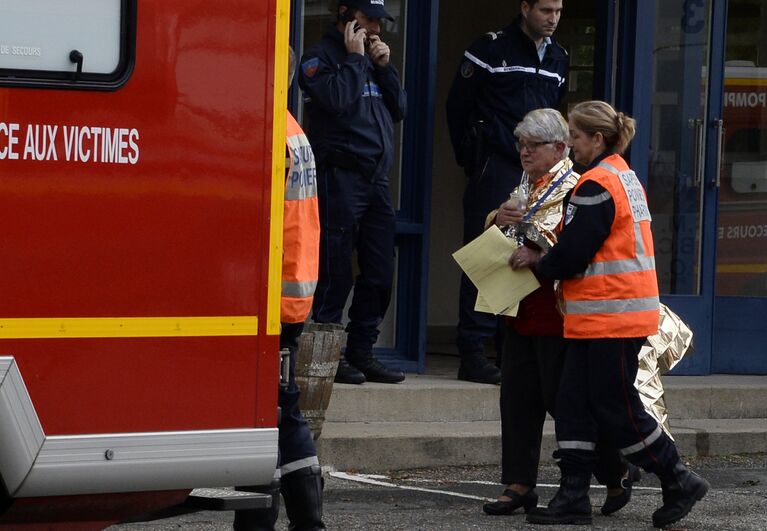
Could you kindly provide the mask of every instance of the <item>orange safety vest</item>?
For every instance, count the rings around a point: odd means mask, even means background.
[[[576,195],[579,187],[586,181],[595,181],[606,189],[615,204],[615,215],[609,235],[582,275],[562,281],[564,324],[564,337],[578,339],[646,337],[657,333],[659,320],[659,293],[655,268],[654,247],[650,224],[651,218],[644,189],[635,174],[620,155],[611,155],[603,160],[598,166],[584,174],[574,189],[568,208],[597,203],[607,198],[581,198]]]
[[[315,161],[309,141],[294,117],[288,111],[287,116],[287,150],[289,162],[285,190],[281,314],[281,323],[297,323],[305,321],[311,310],[314,292],[317,285],[318,275],[320,230]]]

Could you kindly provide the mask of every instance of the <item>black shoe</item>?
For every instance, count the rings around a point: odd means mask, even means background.
[[[667,526],[681,519],[687,515],[696,502],[702,499],[708,491],[710,486],[707,481],[685,467],[682,463],[678,462],[670,473],[660,477],[663,497],[663,506],[652,514],[653,526],[660,528]]]
[[[641,481],[641,472],[639,468],[629,463],[628,464],[628,472],[627,477],[621,479],[620,486],[623,490],[622,494],[614,496],[607,496],[601,510],[602,514],[607,516],[616,512],[624,507],[631,500],[632,489],[633,483]]]
[[[313,531],[325,530],[326,527],[322,520],[323,512],[323,481],[320,467],[316,465],[305,467],[281,477],[281,492],[284,500],[286,513],[288,517],[290,530]]]
[[[480,354],[475,353],[473,354],[462,354],[457,378],[461,380],[479,383],[492,384],[500,384],[501,380],[501,370]]]
[[[505,489],[502,495],[511,499],[508,501],[499,501],[483,504],[483,511],[489,515],[507,515],[511,514],[522,506],[526,514],[537,506],[538,500],[538,494],[531,488],[526,494],[520,494],[510,489]]]
[[[588,495],[590,483],[590,477],[569,476],[562,476],[559,489],[554,497],[549,503],[547,508],[534,508],[527,515],[527,522],[537,524],[560,525],[564,524],[577,525],[592,525],[591,505]]]
[[[341,356],[335,377],[334,382],[339,383],[353,384],[358,385],[364,383],[366,379],[365,375],[361,372],[347,363],[348,362]]]
[[[363,374],[367,381],[371,382],[386,383],[398,383],[405,380],[405,375],[402,371],[388,368],[370,354],[361,356],[357,356],[350,358],[349,362],[352,366]]]

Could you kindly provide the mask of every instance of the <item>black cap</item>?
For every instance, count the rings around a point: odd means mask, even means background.
[[[384,0],[340,0],[339,5],[344,5],[350,8],[356,8],[363,12],[367,17],[381,19],[387,19],[392,21],[396,20],[384,9]]]

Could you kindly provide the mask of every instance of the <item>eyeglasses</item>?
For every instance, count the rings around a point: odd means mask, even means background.
[[[530,153],[535,152],[540,146],[548,144],[553,144],[557,143],[552,141],[530,142],[526,142],[516,141],[515,144],[517,151],[521,153],[524,148]]]

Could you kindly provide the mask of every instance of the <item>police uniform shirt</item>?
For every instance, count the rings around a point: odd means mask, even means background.
[[[464,167],[466,154],[462,153],[466,135],[474,122],[481,120],[488,124],[484,138],[490,150],[518,158],[513,132],[517,125],[529,111],[540,108],[557,108],[567,90],[566,80],[568,69],[568,59],[566,51],[553,39],[544,47],[542,60],[534,42],[521,30],[521,17],[501,32],[488,33],[473,43],[466,52],[453,82],[447,102],[447,115],[451,139],[459,164]]]

